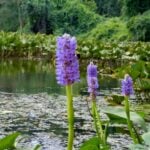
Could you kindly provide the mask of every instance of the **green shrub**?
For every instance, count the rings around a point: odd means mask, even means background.
[[[97,6],[97,12],[102,15],[109,16],[120,16],[121,12],[122,5],[122,1],[118,0],[95,0],[95,2]]]
[[[114,18],[108,19],[102,22],[101,22],[94,28],[90,31],[84,35],[83,36],[83,37],[92,38],[97,40],[114,41],[121,41],[129,39],[130,36],[125,22],[116,17],[117,18]]]
[[[126,16],[131,17],[136,15],[141,14],[150,9],[150,1],[148,0],[123,0],[123,5],[122,12],[124,16]]]
[[[139,60],[144,60],[149,61],[150,59],[150,52],[149,54],[150,47],[150,43],[138,42],[104,42],[99,40],[89,39],[81,39],[79,40],[78,41],[78,51],[81,55],[82,57],[87,58],[92,58],[109,59],[118,59],[116,58],[122,59]]]
[[[20,34],[16,32],[11,33],[11,32],[8,33],[4,32],[0,32],[0,56],[3,57],[9,57],[13,56],[24,57],[29,56],[27,57],[36,56],[40,56],[40,57],[46,54],[46,55],[53,54],[55,50],[55,44],[56,46],[55,37],[51,35],[48,35],[50,36],[43,34],[38,34],[34,35],[30,34]]]
[[[124,59],[141,60],[150,61],[150,52],[149,54],[150,47],[150,43],[146,42],[119,42],[115,41],[111,42],[107,42],[98,40],[96,40],[93,38],[88,38],[88,39],[79,37],[81,38],[77,38],[78,44],[77,50],[80,54],[82,59],[83,58],[90,58],[111,59]],[[56,42],[56,37],[52,35],[38,34],[22,34],[14,32],[15,33],[0,32],[0,56],[3,57],[9,57],[13,56],[22,57],[40,57],[45,56],[50,58],[54,58],[55,56]]]
[[[146,41],[150,41],[150,11],[145,12],[144,14],[140,15],[134,17],[129,20],[128,25],[127,25],[132,34],[133,40]]]
[[[66,32],[67,33],[74,35],[80,34],[81,33],[86,32],[94,27],[95,27],[98,22],[103,21],[103,17],[100,16],[92,11],[86,7],[86,5],[82,3],[78,0],[73,0],[75,1],[67,1],[67,2],[64,6],[64,7],[57,15],[57,28],[55,32],[55,33],[59,34],[60,32],[61,34]]]

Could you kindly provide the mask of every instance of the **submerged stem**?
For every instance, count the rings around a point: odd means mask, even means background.
[[[67,102],[67,107],[68,121],[68,141],[67,150],[72,150],[73,145],[74,133],[74,115],[73,104],[72,91],[72,87],[71,85],[67,85],[66,88]]]

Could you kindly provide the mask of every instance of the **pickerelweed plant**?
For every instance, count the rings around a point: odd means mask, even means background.
[[[71,37],[69,34],[65,34],[62,36],[57,38],[57,42],[56,57],[56,72],[57,80],[58,84],[62,85],[66,87],[67,103],[68,124],[68,143],[67,150],[72,150],[73,145],[74,133],[74,112],[73,105],[72,88],[72,84],[79,81],[79,65],[76,54],[75,51],[76,53],[77,44],[76,39],[75,37]]]
[[[133,82],[131,77],[130,77],[127,73],[122,81],[122,85],[121,90],[123,96],[124,94],[125,104],[125,110],[127,119],[127,123],[130,134],[135,144],[140,143],[141,143],[140,138],[137,138],[140,136],[136,134],[134,128],[133,124],[130,117],[130,110],[129,97],[132,93],[133,95]]]
[[[92,102],[92,114],[93,118],[96,131],[97,135],[99,139],[99,149],[103,149],[107,147],[108,146],[106,140],[107,139],[106,136],[106,127],[103,131],[103,124],[99,113],[97,107],[96,102],[97,90],[99,86],[97,76],[97,66],[92,63],[94,62],[90,62],[90,63],[87,68],[87,79],[88,87],[88,91],[90,94],[90,99]]]

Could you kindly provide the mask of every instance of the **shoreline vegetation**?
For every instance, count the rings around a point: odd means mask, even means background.
[[[8,58],[13,57],[30,58],[28,59],[44,57],[53,58],[55,57],[56,41],[56,36],[52,35],[38,34],[21,34],[17,32],[5,32],[1,31],[0,34],[0,58]],[[77,50],[77,55],[80,55],[81,59],[89,58],[94,59],[120,59],[124,60],[128,59],[133,60],[137,60],[150,61],[150,42],[139,42],[141,41],[136,42],[126,41],[122,42],[114,41],[105,41],[89,39],[85,39],[77,38],[78,45]]]

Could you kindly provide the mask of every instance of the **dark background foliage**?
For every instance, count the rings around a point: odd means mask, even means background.
[[[7,31],[30,33],[42,33],[58,35],[66,32],[71,34],[77,36],[92,38],[96,37],[97,39],[106,40],[131,40],[138,41],[136,40],[145,41],[149,41],[150,39],[149,35],[150,19],[149,11],[150,9],[150,0],[0,0],[0,30]]]

